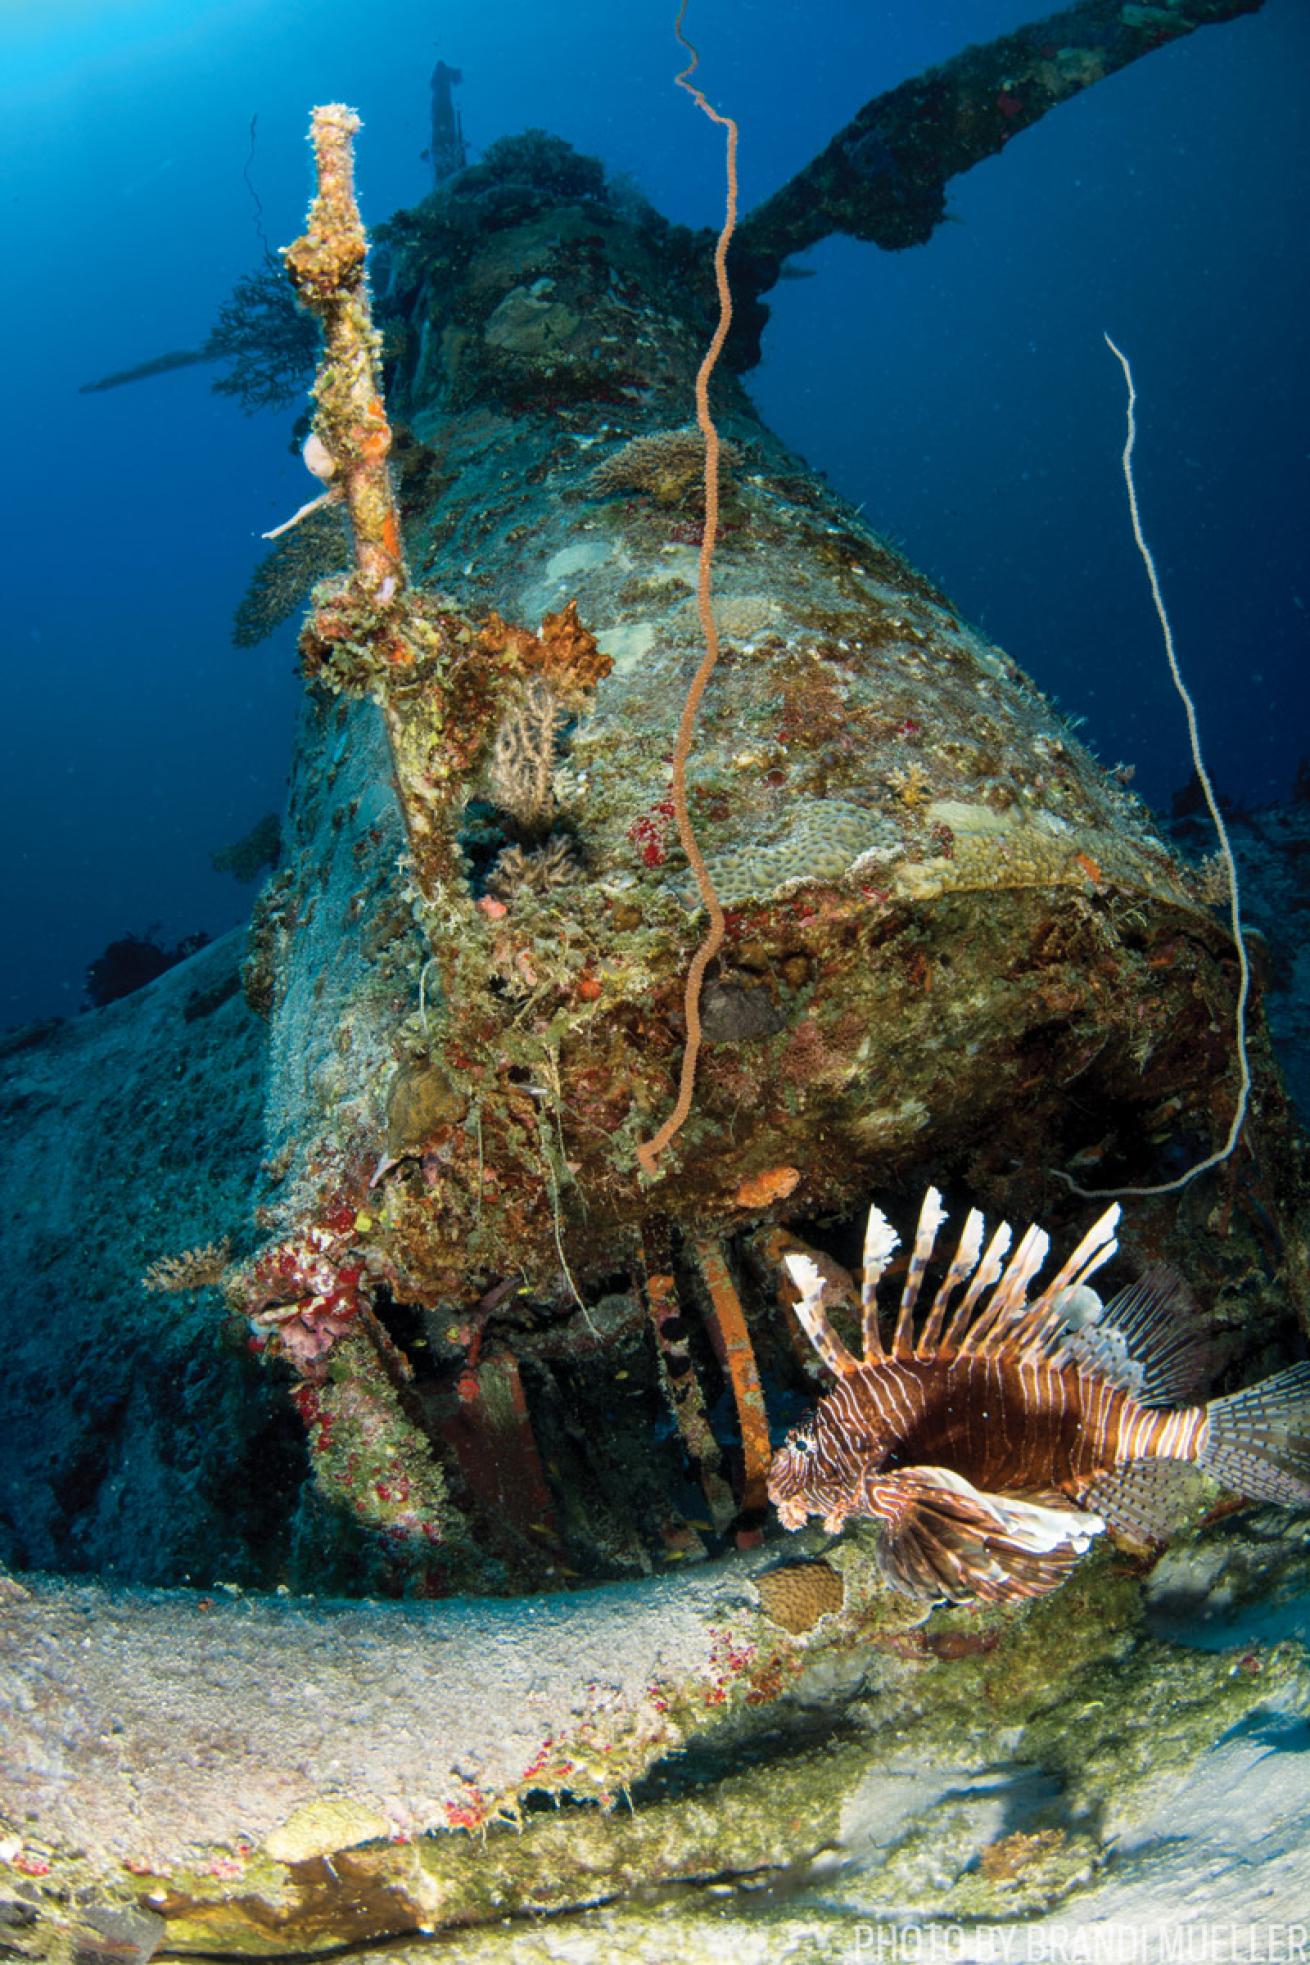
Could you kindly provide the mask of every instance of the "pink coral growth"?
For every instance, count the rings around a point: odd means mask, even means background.
[[[362,1301],[363,1262],[349,1254],[355,1230],[356,1211],[348,1203],[331,1209],[319,1223],[266,1249],[254,1264],[247,1313],[256,1336],[275,1336],[277,1350],[307,1376],[319,1376],[322,1359],[357,1317]]]

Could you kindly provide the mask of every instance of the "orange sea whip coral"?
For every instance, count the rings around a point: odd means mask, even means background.
[[[725,917],[694,832],[687,803],[686,768],[701,700],[718,659],[719,645],[711,598],[711,577],[718,526],[720,444],[709,406],[709,383],[732,322],[732,299],[725,261],[736,223],[738,189],[736,165],[738,130],[735,120],[716,111],[690,79],[699,64],[699,53],[682,32],[687,0],[681,0],[674,34],[691,56],[687,66],[675,79],[710,119],[725,129],[727,186],[724,221],[716,245],[714,262],[720,317],[695,381],[697,421],[705,443],[705,518],[699,557],[698,606],[706,652],[688,689],[678,729],[672,769],[672,799],[678,834],[708,915],[708,929],[688,968],[684,1000],[687,1033],[675,1106],[651,1139],[637,1146],[637,1157],[645,1173],[654,1174],[659,1156],[681,1127],[690,1110],[702,1033],[698,1001],[705,972],[723,942]]]

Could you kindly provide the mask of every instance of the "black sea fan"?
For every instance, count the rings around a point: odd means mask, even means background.
[[[318,354],[319,333],[315,321],[298,307],[280,260],[267,253],[259,271],[239,278],[206,343],[205,352],[210,358],[230,362],[230,372],[214,381],[214,390],[237,397],[247,414],[262,408],[281,408],[301,398],[312,375]]]
[[[89,965],[86,974],[86,993],[93,1007],[100,1008],[138,990],[206,945],[211,938],[202,930],[181,939],[171,950],[155,940],[155,930],[150,928],[144,936],[129,934],[110,943]]]

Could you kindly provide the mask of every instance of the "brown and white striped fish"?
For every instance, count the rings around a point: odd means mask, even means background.
[[[928,1598],[1001,1600],[1035,1596],[1058,1586],[1105,1527],[1166,1540],[1171,1463],[1192,1462],[1247,1499],[1310,1506],[1310,1363],[1299,1364],[1246,1390],[1202,1404],[1178,1404],[1195,1390],[1200,1345],[1179,1312],[1179,1286],[1153,1274],[1103,1303],[1087,1281],[1116,1251],[1117,1205],[1105,1211],[1063,1266],[1030,1302],[1028,1292],[1049,1251],[1049,1236],[1032,1225],[1010,1255],[1011,1229],[1002,1223],[984,1248],[984,1218],[973,1209],[925,1318],[915,1313],[944,1212],[939,1192],[930,1188],[924,1201],[893,1333],[884,1343],[875,1293],[899,1238],[876,1206],[869,1212],[861,1294],[864,1358],[857,1359],[837,1335],[823,1304],[831,1283],[809,1255],[788,1255],[799,1321],[837,1383],[772,1460],[767,1489],[785,1528],[799,1528],[812,1513],[833,1533],[851,1516],[877,1520],[881,1569],[895,1587]]]

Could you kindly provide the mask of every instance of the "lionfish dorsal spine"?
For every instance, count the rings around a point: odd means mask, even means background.
[[[1030,1303],[1028,1292],[1049,1254],[1050,1238],[1038,1224],[1030,1224],[1011,1253],[1013,1230],[1000,1222],[984,1248],[985,1222],[978,1209],[971,1209],[916,1343],[913,1320],[940,1229],[948,1218],[939,1190],[929,1187],[922,1204],[890,1346],[883,1343],[876,1292],[901,1239],[876,1204],[869,1209],[864,1241],[861,1292],[862,1359],[856,1359],[837,1331],[824,1304],[829,1282],[813,1256],[793,1251],[783,1261],[798,1295],[794,1310],[816,1353],[834,1377],[841,1378],[889,1358],[926,1360],[941,1354],[982,1357],[1002,1350],[1030,1361],[1073,1362],[1065,1310],[1068,1300],[1117,1251],[1118,1204],[1110,1206],[1091,1227],[1062,1266]]]
[[[990,1300],[959,1343],[961,1355],[983,1355],[1004,1347],[1010,1352],[1033,1359],[1047,1359],[1059,1344],[1064,1327],[1063,1303],[1117,1252],[1116,1229],[1121,1213],[1116,1203],[1097,1219],[1059,1270],[1030,1303],[1027,1292],[1045,1261],[1050,1247],[1050,1237],[1035,1223],[1028,1228],[994,1288]]]
[[[878,1285],[900,1240],[899,1235],[878,1207],[873,1204],[869,1210],[864,1241],[861,1292],[863,1352],[866,1364],[885,1356],[880,1334],[877,1295]]]
[[[1003,1343],[1017,1356],[1050,1364],[1059,1352],[1068,1330],[1066,1307],[1073,1293],[1085,1287],[1088,1279],[1117,1252],[1115,1232],[1121,1212],[1116,1203],[1091,1226],[1068,1259],[1031,1304],[1020,1305],[1015,1317],[992,1334],[992,1345]],[[1099,1310],[1099,1301],[1091,1291],[1087,1293]]]
[[[1042,1229],[1033,1224],[1023,1231],[1008,1261],[1000,1264],[1000,1271],[981,1289],[972,1292],[972,1316],[967,1324],[959,1324],[955,1348],[963,1359],[985,1349],[995,1329],[1009,1320],[1023,1305],[1031,1277],[1044,1261],[1050,1244]]]
[[[1120,1205],[1116,1202],[1103,1213],[1087,1232],[1051,1282],[1045,1287],[1033,1305],[1034,1312],[1056,1304],[1063,1295],[1087,1282],[1088,1278],[1113,1257],[1118,1247],[1116,1233],[1121,1214]]]
[[[944,1331],[939,1348],[943,1350],[957,1350],[983,1296],[997,1281],[1003,1272],[1004,1260],[1013,1239],[1013,1232],[1008,1222],[1001,1222],[994,1232],[965,1294]]]
[[[985,1231],[984,1216],[975,1208],[971,1208],[947,1274],[936,1293],[929,1315],[919,1334],[915,1353],[922,1358],[933,1355],[938,1347],[945,1318],[953,1295],[973,1274],[978,1264]]]
[[[985,1350],[993,1333],[1022,1313],[1026,1305],[1028,1285],[1041,1267],[1049,1250],[1049,1236],[1037,1224],[1031,1224],[1025,1231],[994,1287],[987,1305],[968,1330],[959,1346],[961,1355],[976,1355]]]
[[[825,1280],[816,1262],[809,1255],[793,1253],[784,1256],[784,1263],[793,1284],[799,1293],[795,1313],[817,1354],[835,1377],[843,1378],[859,1370],[859,1363],[843,1342],[833,1326],[823,1305]]]
[[[913,1355],[914,1347],[913,1329],[914,1315],[924,1275],[931,1260],[938,1232],[947,1217],[940,1192],[931,1185],[926,1192],[921,1207],[892,1343],[892,1355],[899,1358],[907,1358]]]

